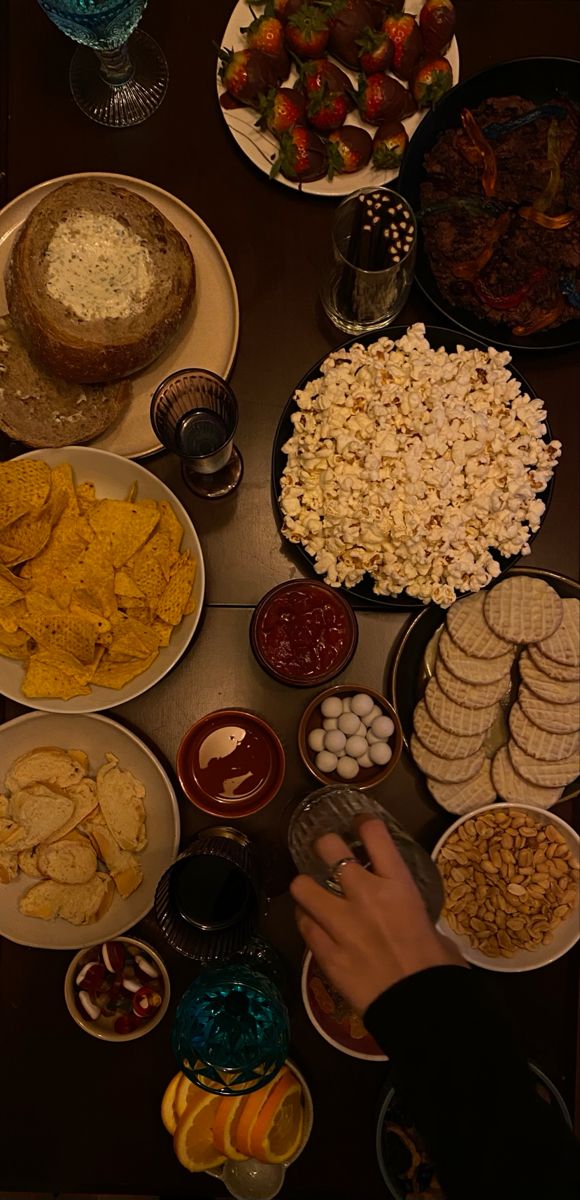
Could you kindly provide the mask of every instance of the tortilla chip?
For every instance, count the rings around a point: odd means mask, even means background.
[[[71,514],[78,516],[80,512],[73,477],[72,468],[69,463],[64,462],[52,468],[51,474],[52,488],[52,494],[61,493],[65,499],[65,506]]]
[[[92,482],[86,481],[76,486],[76,496],[78,508],[81,515],[86,515],[92,505],[96,503],[96,493],[95,486]]]
[[[123,566],[127,561],[145,542],[159,521],[159,515],[156,504],[150,501],[140,501],[133,503],[117,500],[106,499],[98,501],[89,511],[88,519],[94,532],[109,542],[113,566],[117,568]]]
[[[27,614],[25,600],[21,599],[10,605],[0,608],[0,631],[14,633],[20,628],[20,621],[22,616]]]
[[[171,505],[165,501],[160,501],[158,505],[160,517],[159,521],[158,532],[167,536],[176,551],[179,551],[183,535],[183,529]]]
[[[115,572],[115,580],[114,582],[115,594],[120,597],[129,597],[143,599],[143,593],[133,579],[129,571],[124,568]]]
[[[99,538],[94,538],[76,563],[72,564],[64,573],[65,585],[69,590],[68,605],[75,604],[91,610],[107,618],[116,613],[117,606],[114,587],[114,572],[108,548]]]
[[[3,534],[3,561],[9,565],[15,565],[28,559],[35,558],[48,543],[53,527],[66,507],[66,496],[61,493],[51,498],[41,507],[31,510],[13,522]],[[6,551],[13,547],[11,556],[7,558]]]
[[[132,617],[123,617],[114,625],[112,641],[107,650],[107,660],[113,662],[124,662],[136,659],[144,659],[157,652],[159,645],[159,639],[157,634],[151,627],[139,620]]]
[[[147,658],[135,661],[119,663],[110,661],[104,658],[94,675],[92,680],[93,684],[119,690],[151,666],[157,656],[157,651]]]
[[[96,632],[94,624],[67,612],[62,611],[58,613],[50,612],[45,613],[39,612],[32,614],[22,620],[22,626],[41,648],[61,650],[71,654],[84,663],[90,663],[95,655]]]
[[[10,658],[19,659],[26,657],[30,649],[32,644],[27,634],[23,630],[19,629],[11,632],[0,630],[0,655]]]
[[[167,623],[156,618],[152,623],[151,627],[158,637],[160,647],[168,645],[170,641],[174,627]]]
[[[51,470],[44,461],[32,459],[17,459],[0,463],[0,528],[4,528],[32,509],[41,507],[49,496],[51,485]]]
[[[190,598],[192,588],[196,570],[196,564],[187,554],[181,555],[173,570],[169,581],[156,607],[156,614],[164,621],[174,626],[179,624],[183,616],[185,608]]]
[[[22,598],[22,592],[18,587],[9,580],[0,575],[0,607],[5,607],[17,601]]]
[[[39,654],[34,653],[30,657],[21,687],[23,695],[29,698],[48,698],[68,700],[76,696],[90,694],[90,688],[75,681],[72,675],[64,674],[60,668],[49,663],[43,662]]]

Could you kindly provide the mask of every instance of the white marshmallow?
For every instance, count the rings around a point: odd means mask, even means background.
[[[346,755],[338,761],[336,770],[340,777],[348,780],[353,779],[359,774],[359,766],[355,759],[347,755]]]
[[[338,718],[341,714],[343,710],[342,701],[338,696],[332,696],[326,698],[321,705],[321,710],[323,717],[332,718]]]
[[[310,749],[316,753],[320,752],[324,747],[325,730],[318,728],[313,730],[312,730],[308,736],[308,745]]]
[[[372,762],[377,765],[382,766],[387,764],[392,756],[392,751],[389,745],[383,741],[379,741],[370,746],[369,752],[369,756]]]
[[[351,711],[351,697],[344,697],[342,701],[342,711],[345,713]]]
[[[381,740],[369,729],[367,732],[367,737],[366,739],[369,747]]]
[[[356,731],[358,736],[360,736],[366,739],[367,733],[367,728],[364,724],[362,720],[360,720],[358,730]]]
[[[368,751],[357,759],[360,768],[368,768],[374,765],[373,764],[368,752]]]
[[[352,711],[341,715],[338,719],[338,728],[348,737],[349,737],[357,733],[360,722],[358,717]]]
[[[386,740],[394,733],[394,723],[390,717],[384,715],[374,719],[371,727],[372,733],[378,738]]]
[[[345,749],[346,737],[344,733],[337,729],[329,731],[324,734],[324,749],[336,754]]]
[[[325,718],[323,721],[323,729],[326,731],[332,730],[336,730],[338,726],[337,718],[333,717],[334,718]]]
[[[356,759],[367,752],[367,743],[366,739],[357,735],[353,735],[348,738],[345,748],[348,755]]]
[[[324,750],[316,755],[315,764],[318,770],[326,774],[336,770],[338,761],[336,755],[326,750]]]
[[[373,707],[373,701],[371,697],[364,693],[359,693],[352,696],[351,707],[353,712],[357,714],[361,718],[370,713]]]
[[[370,727],[375,719],[377,717],[382,715],[382,711],[377,704],[373,704],[371,710],[362,718],[365,726]]]

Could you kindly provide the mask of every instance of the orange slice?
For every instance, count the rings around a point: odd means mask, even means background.
[[[241,1115],[241,1111],[247,1100],[246,1095],[223,1097],[216,1113],[213,1131],[214,1143],[217,1149],[229,1159],[238,1161],[247,1159],[248,1156],[239,1152],[236,1147],[236,1136],[237,1126]]]
[[[303,1134],[303,1100],[301,1083],[289,1072],[287,1076],[279,1080],[260,1110],[251,1130],[249,1141],[251,1156],[268,1163],[280,1163],[288,1161],[300,1146]]]
[[[235,1132],[235,1144],[238,1152],[246,1156],[253,1156],[250,1147],[250,1139],[253,1127],[262,1108],[272,1091],[282,1079],[291,1074],[286,1066],[283,1066],[270,1082],[265,1086],[247,1095],[245,1104],[241,1109]]]
[[[222,1164],[226,1157],[217,1151],[213,1141],[213,1128],[217,1109],[222,1100],[221,1096],[206,1092],[203,1099],[187,1107],[178,1122],[173,1141],[174,1150],[181,1164],[191,1172],[198,1172],[212,1169]]]
[[[161,1106],[161,1117],[166,1130],[173,1136],[177,1123],[174,1107],[175,1098],[178,1086],[183,1077],[181,1072],[178,1072],[171,1080],[166,1089],[163,1096]]]
[[[181,1072],[173,1102],[176,1125],[187,1109],[187,1108],[194,1107],[204,1099],[209,1093],[203,1089],[198,1087]]]

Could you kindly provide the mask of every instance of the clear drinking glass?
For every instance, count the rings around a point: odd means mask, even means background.
[[[334,785],[312,792],[297,806],[291,818],[288,833],[288,845],[291,857],[299,871],[310,875],[329,888],[329,869],[318,856],[314,844],[324,833],[335,832],[344,839],[352,854],[367,868],[371,867],[367,853],[358,833],[357,823],[363,815],[378,817],[384,822],[416,882],[432,921],[437,921],[443,902],[443,890],[438,870],[428,854],[392,816],[369,794],[347,785]],[[330,890],[341,891],[331,880]]]
[[[182,475],[188,487],[201,498],[220,498],[235,489],[241,480],[243,472],[242,456],[233,441],[238,421],[238,405],[233,391],[223,379],[209,370],[192,368],[178,371],[167,377],[157,388],[152,398],[150,415],[155,434],[167,450],[178,455],[182,461]]]
[[[206,969],[200,973],[184,994],[177,1009],[172,1032],[172,1047],[181,1070],[195,1083],[207,1091],[224,1095],[251,1092],[266,1085],[275,1075],[286,1059],[289,1045],[289,1023],[287,1010],[274,983],[264,975],[239,962],[227,966]]]
[[[168,81],[168,68],[164,54],[155,41],[143,31],[135,31],[148,0],[38,0],[39,4],[53,22],[69,37],[80,44],[72,59],[70,69],[70,84],[73,97],[83,113],[100,124],[122,128],[141,123],[157,109],[164,97]]]
[[[343,332],[358,334],[383,328],[393,321],[405,303],[412,284],[416,253],[416,221],[410,205],[399,193],[385,187],[363,189],[348,196],[336,209],[332,231],[333,265],[321,288],[321,301],[328,318]]]

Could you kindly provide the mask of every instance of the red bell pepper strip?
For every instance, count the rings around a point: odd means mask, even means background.
[[[567,227],[575,221],[577,217],[577,213],[571,209],[557,216],[550,216],[530,206],[526,206],[519,209],[519,215],[525,219],[546,229],[553,231],[557,231]]]
[[[479,153],[480,160],[483,164],[482,185],[483,192],[487,196],[491,196],[495,193],[497,178],[497,163],[494,150],[483,134],[472,112],[468,109],[464,109],[461,114],[461,119],[464,131]]]
[[[500,310],[508,310],[517,306],[529,293],[535,284],[547,275],[547,268],[539,268],[533,272],[528,281],[514,292],[502,295],[493,295],[481,281],[476,279],[473,284],[474,290],[481,301],[490,307]]]
[[[476,278],[493,256],[497,242],[501,239],[511,220],[510,212],[505,212],[495,221],[489,233],[487,244],[476,258],[456,263],[453,267],[453,273],[461,279],[472,280]]]

